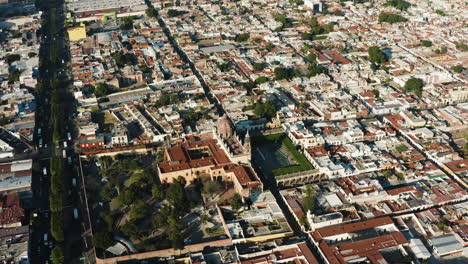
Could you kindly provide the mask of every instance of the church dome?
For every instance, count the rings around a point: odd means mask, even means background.
[[[233,127],[231,122],[227,116],[226,113],[223,117],[218,120],[218,126],[217,124],[218,134],[223,138],[227,138],[233,135]]]

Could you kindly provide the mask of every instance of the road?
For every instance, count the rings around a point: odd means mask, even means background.
[[[65,258],[63,263],[71,263],[80,257],[85,247],[85,243],[81,238],[81,232],[86,231],[80,226],[81,217],[75,220],[73,212],[75,208],[81,208],[79,188],[80,182],[77,177],[77,157],[73,145],[73,138],[77,131],[71,118],[76,111],[76,104],[71,89],[71,73],[69,65],[70,56],[67,39],[64,28],[65,17],[63,0],[38,0],[37,5],[42,12],[43,25],[39,33],[41,39],[39,75],[39,82],[45,84],[45,89],[36,91],[35,97],[37,103],[36,116],[36,126],[33,141],[36,147],[36,151],[24,154],[33,159],[33,167],[32,186],[34,215],[30,230],[30,242],[29,252],[30,262],[36,264],[50,263],[51,258],[50,254],[55,244],[50,231],[50,215],[49,206],[50,184],[50,158],[55,157],[62,157],[64,170],[62,174],[64,186],[64,205],[62,209],[64,217],[64,234],[63,251]],[[59,114],[53,115],[51,107],[52,95],[51,81],[57,81],[58,107]],[[53,118],[58,119],[59,127],[59,138],[57,142],[53,142],[54,125]],[[57,59],[51,59],[57,55]],[[72,226],[76,228],[68,228]]]

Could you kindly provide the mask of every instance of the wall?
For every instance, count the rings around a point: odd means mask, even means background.
[[[129,260],[141,260],[149,258],[162,257],[167,257],[180,255],[193,252],[198,252],[203,250],[206,246],[215,247],[223,247],[232,245],[232,242],[230,238],[226,239],[215,241],[185,246],[185,248],[181,250],[176,250],[171,248],[169,249],[154,251],[123,256],[105,259],[101,259],[96,256],[96,264],[116,264],[119,262]]]

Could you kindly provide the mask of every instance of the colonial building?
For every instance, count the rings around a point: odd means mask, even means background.
[[[158,168],[159,176],[162,183],[172,183],[180,177],[182,177],[186,183],[193,183],[205,179],[233,182],[235,190],[243,196],[248,196],[254,193],[262,191],[263,185],[253,169],[248,165],[242,165],[233,163],[219,144],[217,139],[213,138],[213,135],[209,134],[202,137],[186,137],[183,142],[167,149],[164,154],[164,161],[158,164]]]
[[[250,135],[248,131],[242,139],[236,132],[233,124],[226,114],[218,121],[217,128],[214,128],[213,134],[220,143],[221,147],[226,153],[231,161],[235,163],[244,164],[250,164],[251,156],[251,144]]]

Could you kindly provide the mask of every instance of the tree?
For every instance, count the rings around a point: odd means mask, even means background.
[[[116,193],[116,189],[109,185],[107,185],[101,190],[100,195],[100,197],[105,201],[109,201],[113,199],[116,195],[117,191]]]
[[[51,233],[52,237],[58,242],[62,242],[64,241],[64,237],[63,226],[64,225],[63,220],[63,213],[61,212],[52,212],[51,217],[50,223]]]
[[[253,66],[253,70],[256,72],[260,71],[264,69],[264,67],[262,63],[254,63]]]
[[[307,59],[312,63],[316,63],[316,61],[317,55],[313,53],[309,53],[307,56]]]
[[[28,55],[29,59],[30,58],[37,56],[37,53],[33,52],[29,52]]]
[[[216,181],[208,181],[204,183],[203,186],[202,194],[209,195],[211,195],[215,193],[218,193],[224,190],[224,188],[222,184],[220,182]]]
[[[326,68],[321,65],[313,64],[311,65],[309,65],[306,75],[309,78],[320,74],[325,73],[327,72]]]
[[[464,68],[462,65],[455,65],[457,66],[452,66],[451,68],[454,72],[459,73],[463,72]]]
[[[165,199],[165,194],[163,189],[161,185],[155,184],[152,188],[152,198],[160,201]]]
[[[265,76],[261,76],[259,77],[255,80],[255,83],[258,85],[263,83],[268,82],[268,78]]]
[[[237,211],[243,206],[242,197],[237,193],[235,193],[232,198],[231,205],[232,210]]]
[[[5,59],[6,61],[9,65],[16,61],[19,61],[21,58],[22,57],[18,54],[10,54],[6,55]]]
[[[434,53],[437,54],[443,54],[447,53],[447,49],[446,47],[442,47],[442,48],[434,50]]]
[[[133,16],[129,16],[127,17],[123,17],[121,18],[121,22],[120,29],[123,30],[129,30],[133,29],[133,24],[134,18]]]
[[[387,13],[383,12],[379,14],[379,16],[378,21],[381,23],[385,22],[393,24],[394,23],[404,22],[408,21],[402,16],[397,14],[391,13]]]
[[[153,18],[157,16],[157,11],[153,8],[147,8],[145,12],[148,17]]]
[[[381,64],[387,61],[387,59],[385,55],[382,50],[378,47],[377,46],[373,46],[368,49],[368,50],[369,59],[372,63]]]
[[[276,116],[276,108],[273,103],[269,100],[268,100],[263,103],[259,102],[255,104],[254,109],[254,114],[262,118],[272,118]]]
[[[377,97],[380,97],[380,93],[379,90],[375,89],[373,89],[372,92],[375,96],[375,97],[379,98]]]
[[[112,56],[115,61],[118,67],[123,67],[126,65],[135,65],[137,61],[137,60],[134,54],[130,53],[116,53]]]
[[[442,16],[446,16],[446,13],[441,10],[440,11],[439,9],[435,11],[438,15]]]
[[[127,206],[133,203],[138,197],[138,193],[134,192],[136,191],[130,188],[128,188],[123,191],[117,196],[117,200],[121,206]]]
[[[389,0],[383,5],[386,6],[392,6],[401,11],[407,11],[407,10],[411,5],[411,4],[403,0]]]
[[[51,252],[52,259],[52,263],[55,264],[59,264],[63,263],[64,259],[63,249],[61,245],[55,245]]]
[[[101,231],[96,233],[93,237],[93,244],[96,248],[105,249],[106,249],[113,245],[113,240],[112,235],[109,231],[105,230],[107,231]]]
[[[135,202],[131,209],[129,213],[130,218],[132,219],[139,220],[146,217],[150,211],[150,209],[149,205],[145,202],[141,200],[139,200]]]
[[[315,190],[313,189],[311,185],[309,185],[306,187],[305,194],[303,200],[303,206],[306,211],[314,211],[316,206],[316,202],[317,202]]]
[[[431,47],[432,46],[432,42],[427,40],[422,40],[421,43],[422,46],[427,47]]]
[[[180,14],[179,13],[177,10],[171,9],[169,9],[167,13],[169,17],[176,17]]]
[[[242,34],[238,34],[235,38],[235,41],[238,42],[243,42],[247,41],[250,37],[250,34],[248,33],[240,33]]]
[[[226,63],[219,63],[218,62],[217,67],[220,71],[225,72],[230,71],[232,68],[230,63],[228,62],[224,62]]]
[[[289,80],[293,78],[294,74],[293,76],[294,71],[291,69],[286,68],[282,67],[278,67],[274,69],[275,77],[276,80],[280,80],[287,79]]]
[[[112,93],[112,87],[109,85],[105,83],[98,83],[95,88],[94,93],[96,96],[97,97],[103,97],[111,93]]]
[[[15,69],[11,71],[10,70],[8,77],[8,79],[9,83],[13,83],[19,81],[19,78],[21,73],[19,69]]]
[[[307,32],[305,32],[301,34],[301,39],[304,40],[313,40],[313,35]]]
[[[184,248],[183,235],[182,236],[183,227],[181,223],[179,218],[175,215],[173,214],[168,216],[167,221],[167,222],[169,226],[169,239],[170,239],[172,243],[172,247],[175,249],[182,249]]]
[[[166,192],[166,198],[175,209],[179,211],[183,210],[186,206],[186,199],[184,187],[178,182],[180,181],[175,181],[174,183],[169,186]]]
[[[37,89],[35,90],[39,93],[44,93],[46,89],[46,87],[42,81],[38,81],[35,88]]]
[[[468,45],[462,42],[455,41],[456,48],[461,51],[465,52],[468,51]]]
[[[275,21],[282,23],[283,25],[286,24],[287,24],[288,20],[286,16],[281,14],[276,14],[273,16]]]
[[[421,79],[415,78],[414,77],[407,80],[404,86],[405,91],[410,91],[414,92],[418,91],[422,91],[423,83]]]
[[[120,227],[120,231],[124,234],[132,239],[137,239],[141,237],[143,233],[141,228],[137,225],[137,221],[134,219],[128,220],[125,224]]]

